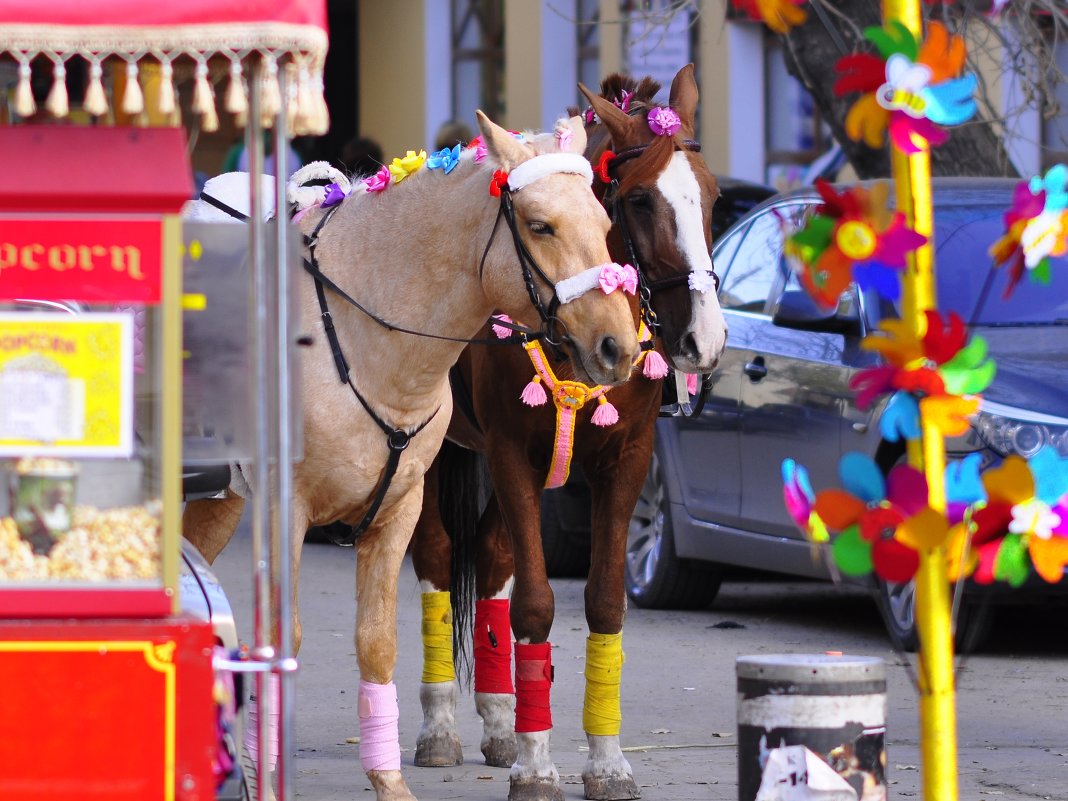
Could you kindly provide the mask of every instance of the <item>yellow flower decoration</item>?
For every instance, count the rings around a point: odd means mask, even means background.
[[[421,150],[417,153],[409,149],[404,157],[395,157],[388,166],[388,168],[394,184],[398,184],[410,175],[422,168],[427,158],[427,154],[425,150]]]

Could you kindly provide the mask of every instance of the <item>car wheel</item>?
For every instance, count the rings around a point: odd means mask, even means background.
[[[676,555],[667,493],[658,456],[654,451],[649,471],[631,519],[625,555],[625,582],[628,595],[637,606],[647,608],[693,609],[706,607],[714,600],[721,582],[720,568],[715,565],[679,559]]]
[[[541,528],[542,544],[547,576],[551,578],[560,578],[587,577],[590,565],[590,545],[589,536],[583,537],[566,530],[562,520],[562,512],[558,504],[558,495],[552,491],[542,493],[541,510]]]
[[[890,639],[897,651],[914,652],[918,649],[919,641],[915,618],[915,582],[896,583],[876,579],[876,599]],[[964,654],[975,651],[982,643],[989,631],[992,618],[992,613],[987,603],[962,600],[957,616],[954,640],[955,652]]]

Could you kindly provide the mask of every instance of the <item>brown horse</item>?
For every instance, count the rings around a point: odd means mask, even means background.
[[[641,322],[655,329],[657,357],[643,350],[641,372],[606,396],[618,411],[618,422],[607,426],[601,402],[573,412],[564,398],[559,414],[552,403],[532,407],[519,402],[542,398],[530,383],[534,368],[526,350],[468,347],[460,357],[453,383],[458,406],[472,413],[455,412],[448,439],[486,454],[494,492],[477,524],[474,626],[475,704],[484,722],[483,751],[489,765],[512,765],[510,799],[560,799],[559,777],[549,752],[551,663],[548,639],[555,608],[541,550],[539,510],[542,488],[562,482],[563,447],[582,468],[592,491],[592,554],[585,594],[588,627],[584,724],[591,751],[582,775],[587,799],[638,798],[639,792],[619,744],[621,635],[625,609],[624,552],[628,523],[651,459],[654,425],[661,402],[665,355],[681,371],[695,373],[713,369],[728,333],[717,300],[709,252],[711,210],[719,191],[692,138],[698,95],[691,64],[678,72],[670,91],[670,112],[653,102],[660,85],[616,75],[604,80],[600,97],[582,87],[600,123],[587,111],[587,156],[600,175],[594,189],[613,215],[608,247],[617,261],[634,261],[641,274],[641,290],[630,300],[636,329]],[[422,514],[413,542],[413,561],[424,595],[424,675],[420,694],[425,718],[417,743],[416,765],[449,765],[463,761],[454,719],[457,685],[453,678],[448,631],[450,588],[463,578],[462,565],[450,566],[451,547],[465,544],[464,531],[447,531],[441,515],[461,498],[473,499],[470,476],[465,487],[460,468],[450,464],[428,474]],[[597,394],[564,383],[576,378],[566,365],[534,352],[551,370],[533,382],[585,399]],[[456,597],[456,618],[469,615],[470,597]],[[509,624],[515,636],[515,690],[512,683]],[[567,416],[576,418],[573,440],[567,436]],[[641,301],[651,295],[651,311]]]
[[[610,262],[605,240],[610,221],[590,189],[592,174],[582,154],[586,138],[580,119],[560,122],[570,136],[547,134],[518,140],[479,114],[485,154],[438,154],[421,169],[415,154],[375,181],[360,183],[342,200],[329,194],[301,218],[300,229],[310,238],[306,264],[319,269],[302,282],[299,302],[303,331],[323,333],[306,352],[303,365],[304,461],[294,466],[292,512],[294,577],[307,527],[342,520],[354,525],[378,504],[376,513],[357,543],[357,649],[362,764],[380,801],[413,799],[401,775],[394,668],[397,659],[396,596],[398,575],[421,506],[423,478],[443,440],[453,408],[448,373],[466,343],[498,308],[534,323],[544,310],[547,332],[567,341],[576,371],[615,384],[627,379],[639,350],[628,306],[620,292],[591,291],[567,300]],[[244,498],[232,493],[227,500],[189,503],[183,521],[185,534],[211,562],[231,538],[242,512]],[[333,352],[331,330],[343,359]],[[232,491],[257,491],[234,483]],[[320,298],[315,283],[326,286]],[[299,645],[299,619],[294,627]]]

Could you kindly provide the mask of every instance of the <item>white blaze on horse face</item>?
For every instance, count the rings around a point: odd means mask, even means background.
[[[673,154],[672,158],[657,180],[657,188],[671,207],[675,215],[678,248],[688,262],[691,273],[711,272],[713,267],[705,239],[701,189],[686,154],[680,151]],[[702,292],[691,290],[693,309],[689,330],[680,336],[680,343],[692,338],[688,353],[674,353],[670,354],[677,367],[687,372],[702,372],[710,370],[720,355],[725,344],[727,329],[715,291]]]

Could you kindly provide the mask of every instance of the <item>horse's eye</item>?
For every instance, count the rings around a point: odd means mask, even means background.
[[[533,221],[529,223],[529,228],[533,234],[539,235],[552,236],[554,233],[553,227],[544,222],[538,221]]]
[[[647,210],[652,208],[652,197],[650,193],[641,191],[631,193],[628,198],[629,203],[634,207]]]

